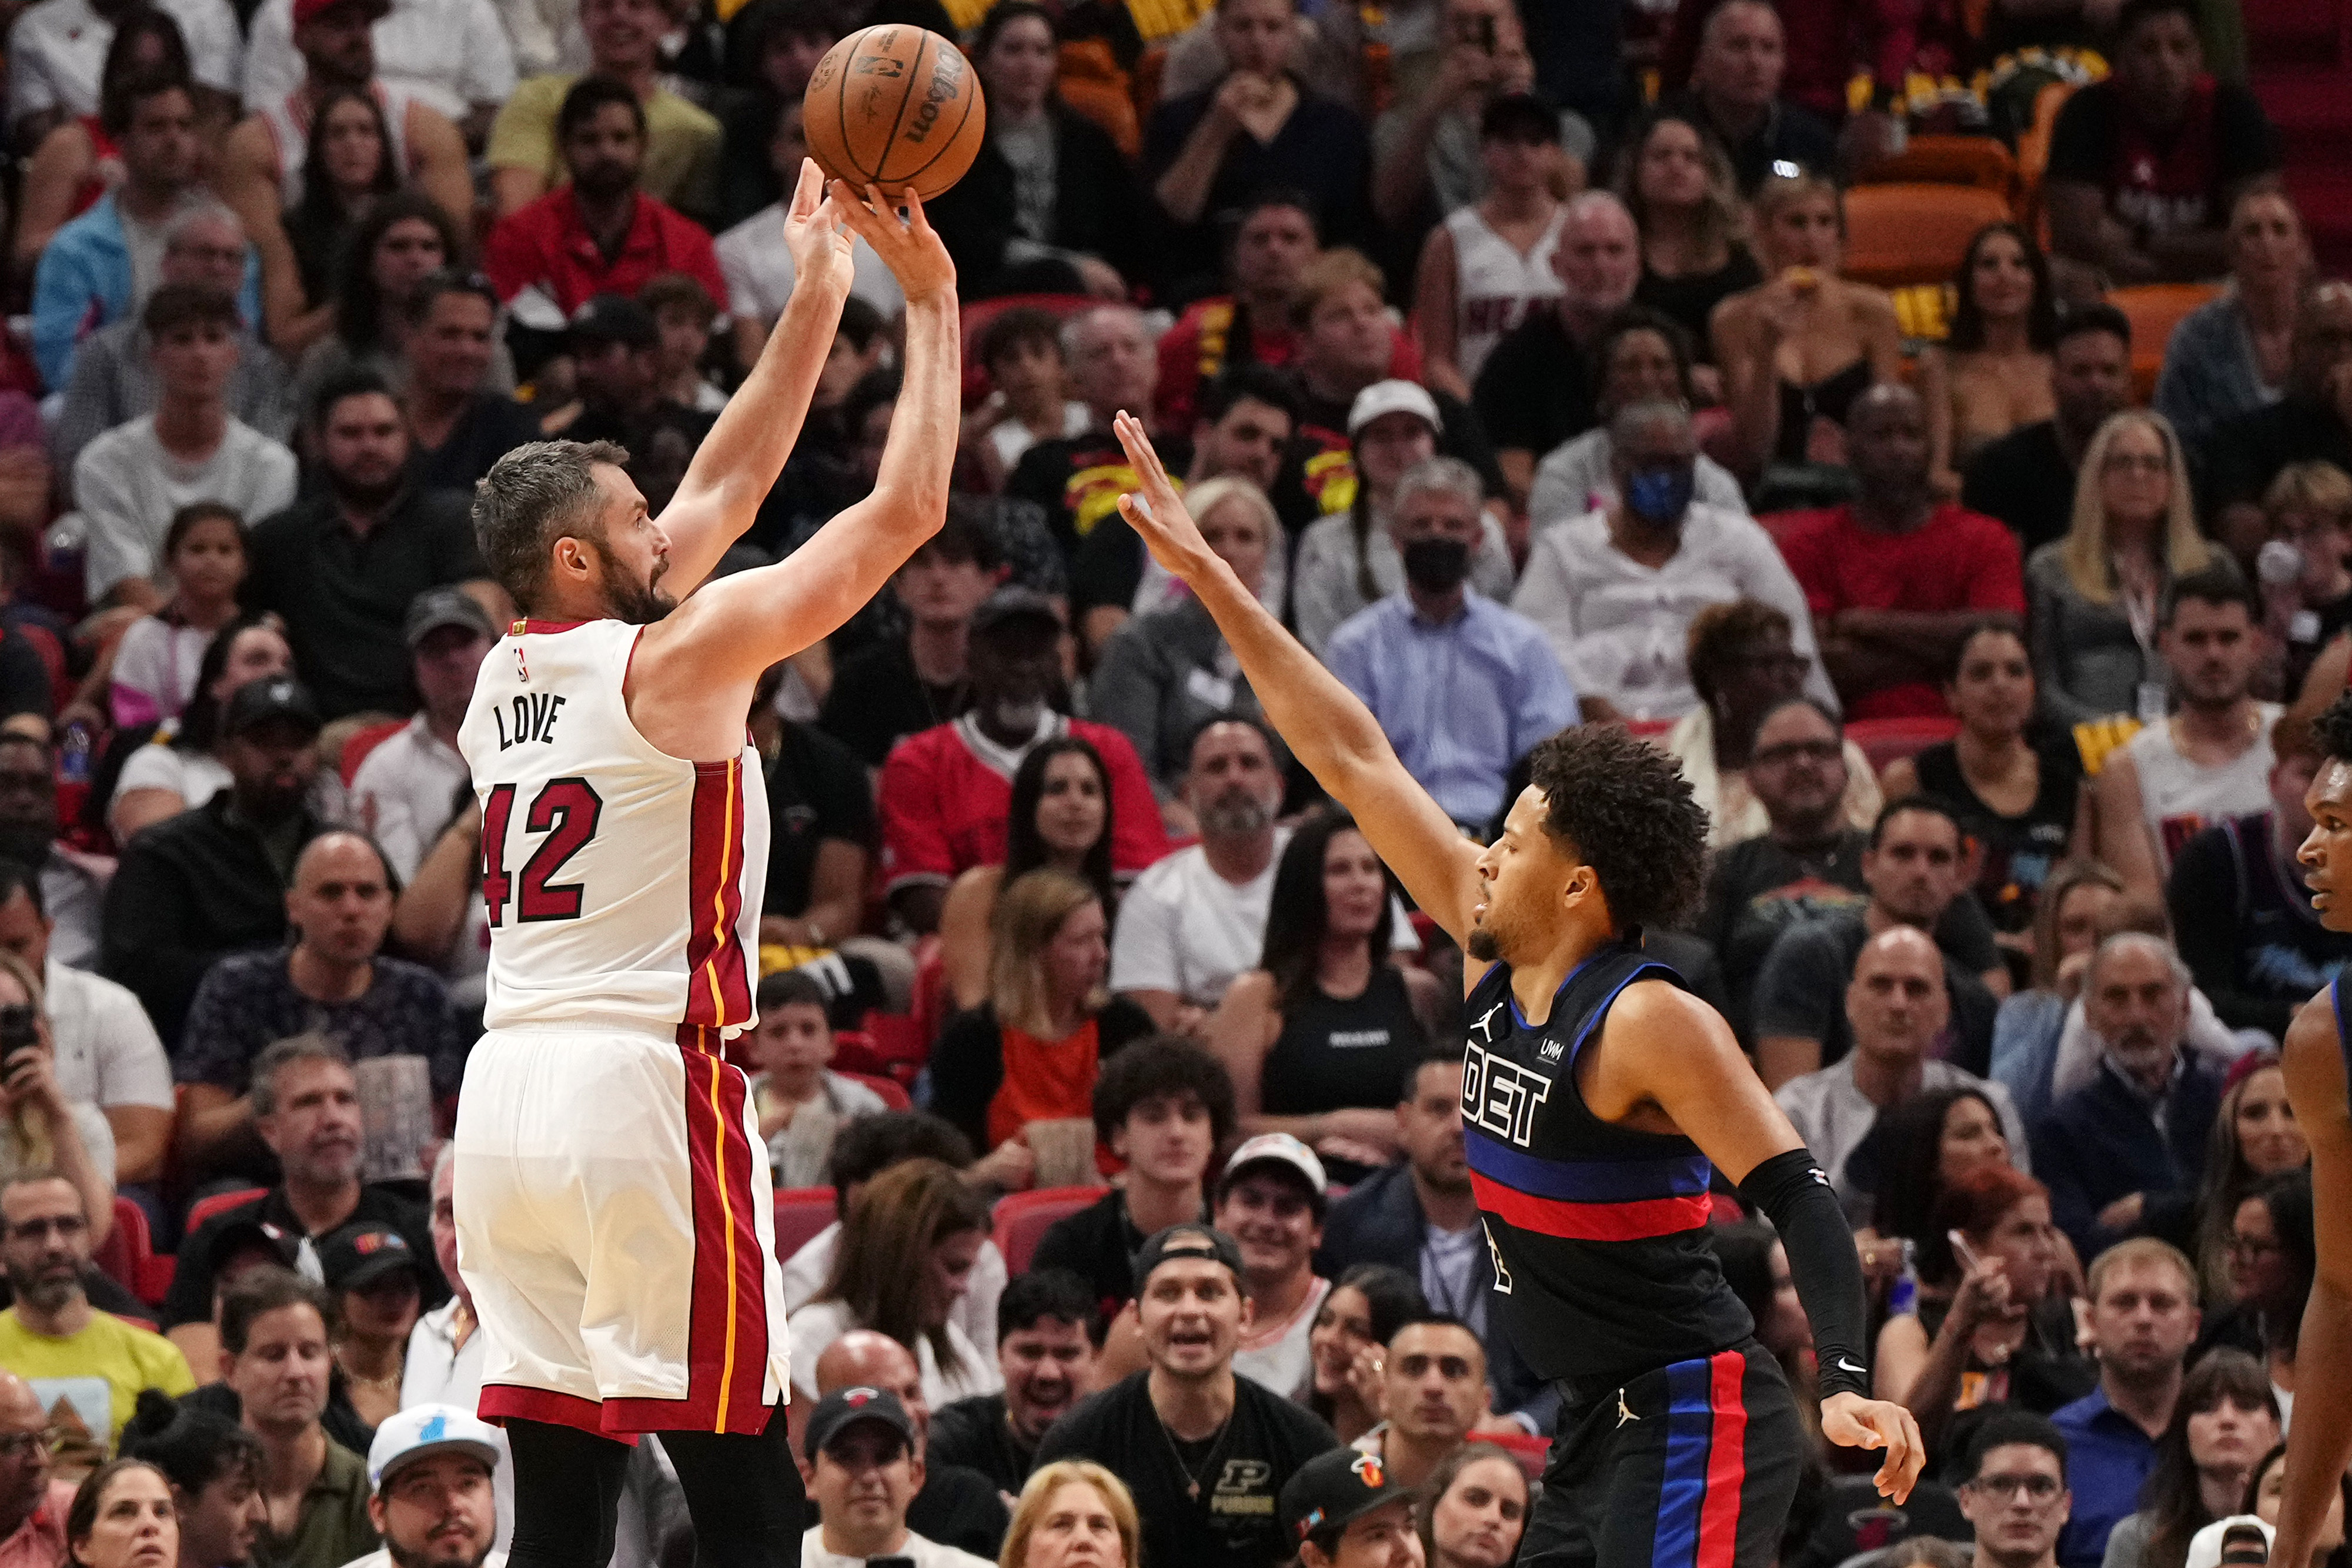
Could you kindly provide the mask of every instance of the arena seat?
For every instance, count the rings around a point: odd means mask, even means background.
[[[871,1089],[883,1100],[887,1110],[905,1111],[912,1108],[911,1099],[906,1088],[894,1078],[886,1075],[835,1069],[845,1076]]]
[[[1086,38],[1065,41],[1059,46],[1055,87],[1066,104],[1100,127],[1130,162],[1138,157],[1141,147],[1141,125],[1129,74],[1117,64],[1108,39]]]
[[[2006,196],[1970,186],[1934,183],[1889,183],[1854,186],[1845,196],[1847,239],[1843,272],[1849,278],[1887,288],[1948,282],[1959,267],[1972,236],[1990,224],[2010,221],[2014,215]]]
[[[992,1238],[1012,1276],[1025,1272],[1041,1238],[1055,1221],[1096,1203],[1110,1189],[1105,1185],[1048,1187],[1008,1195],[995,1206]]]
[[[1846,737],[1864,751],[1874,773],[1882,773],[1894,760],[1913,756],[1928,747],[1952,738],[1958,732],[1958,721],[1947,715],[1913,717],[1856,720],[1845,725]]]
[[[117,1194],[113,1201],[113,1224],[106,1243],[96,1250],[91,1260],[142,1301],[151,1305],[161,1305],[174,1273],[174,1260],[152,1251],[152,1231],[145,1211],[131,1199]]]
[[[835,1192],[832,1186],[779,1189],[774,1193],[773,1208],[775,1245],[779,1260],[785,1260],[837,1219]]]
[[[2220,287],[2210,284],[2152,284],[2123,287],[2110,291],[2105,300],[2123,312],[2132,325],[2131,351],[2135,402],[2145,405],[2152,397],[2172,330],[2185,316],[2220,295]]]
[[[360,767],[371,752],[406,727],[408,720],[391,719],[363,727],[352,734],[343,744],[338,757],[338,771],[346,788],[352,784]]]
[[[1510,1452],[1517,1460],[1531,1483],[1539,1479],[1545,1468],[1550,1446],[1550,1439],[1542,1436],[1519,1432],[1500,1432],[1476,1435],[1478,1440],[1490,1441]]]
[[[190,1233],[215,1215],[252,1201],[264,1196],[268,1189],[260,1186],[206,1197],[192,1206],[189,1211],[186,1228]]]
[[[1910,183],[1966,185],[1990,192],[2009,201],[2013,195],[2019,180],[2016,161],[2003,143],[1990,136],[1927,134],[1911,137],[1904,152],[1868,165],[1855,176],[1855,184]]]

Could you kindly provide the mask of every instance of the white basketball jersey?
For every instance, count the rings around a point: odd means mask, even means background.
[[[622,686],[641,628],[613,620],[575,622],[518,621],[485,660],[458,740],[483,809],[483,895],[490,931],[486,1028],[626,1020],[657,1027],[698,1026],[730,1038],[754,1021],[757,941],[769,846],[768,813],[759,755],[750,745],[727,762],[682,761],[656,750],[636,729],[626,710]]]
[[[1524,256],[1489,226],[1474,204],[1458,209],[1444,219],[1455,252],[1457,358],[1466,379],[1475,381],[1486,358],[1501,338],[1521,324],[1533,302],[1559,296],[1563,288],[1551,263],[1564,224],[1564,208]]]
[[[2255,742],[2229,763],[2202,767],[2180,754],[2168,722],[2150,725],[2137,732],[2125,747],[2137,768],[2144,820],[2157,844],[2160,871],[2168,871],[2171,861],[2191,836],[2225,818],[2268,810],[2271,804],[2268,779],[2275,762],[2269,732],[2283,709],[2276,704],[2256,703],[2258,720]]]

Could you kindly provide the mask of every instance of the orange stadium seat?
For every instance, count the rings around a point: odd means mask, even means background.
[[[837,1220],[835,1190],[830,1186],[780,1188],[774,1193],[773,1214],[776,1251],[780,1260],[789,1260],[801,1247]]]
[[[1110,1189],[1104,1186],[1067,1186],[1009,1194],[996,1205],[992,1237],[1011,1275],[1024,1273],[1042,1237],[1054,1222],[1097,1202]]]
[[[1843,272],[1850,278],[1887,288],[1948,281],[1957,271],[1974,235],[1988,225],[2011,220],[2013,212],[2004,196],[1975,187],[1948,184],[1894,183],[1858,185],[1846,193],[1847,238]]]
[[[200,1200],[190,1207],[186,1228],[192,1232],[215,1215],[252,1201],[264,1196],[268,1189],[262,1186],[214,1195]]]
[[[1141,129],[1129,75],[1117,64],[1107,39],[1090,38],[1063,42],[1059,49],[1055,88],[1065,103],[1101,127],[1130,162],[1138,157],[1140,150]]]
[[[2171,332],[2183,317],[2220,295],[2220,287],[2209,284],[2151,284],[2117,288],[2108,293],[2106,301],[2124,312],[2132,326],[2131,350],[2135,401],[2145,405],[2152,396]]]
[[[2019,177],[2015,158],[2000,141],[1989,136],[1937,135],[1914,135],[1902,153],[1868,165],[1854,177],[1857,184],[1909,183],[1968,185],[1995,193],[2006,200],[2013,195]]]

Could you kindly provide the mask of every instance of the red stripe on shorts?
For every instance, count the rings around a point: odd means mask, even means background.
[[[634,1434],[611,1432],[604,1428],[600,1402],[544,1389],[510,1385],[486,1384],[478,1397],[478,1413],[484,1421],[501,1426],[512,1418],[569,1427],[634,1444]]]
[[[737,927],[740,917],[744,861],[744,805],[741,759],[738,757],[722,763],[697,763],[692,796],[688,908],[688,989],[684,1023],[724,1027],[746,1024],[752,1016],[751,983]]]
[[[688,1025],[678,1030],[685,1079],[684,1113],[688,1151],[695,1245],[687,1358],[688,1395],[684,1400],[614,1399],[604,1402],[605,1431],[705,1430],[756,1435],[765,1429],[771,1412],[764,1396],[770,1350],[765,1293],[765,1255],[758,1236],[753,1205],[752,1160],[744,1122],[749,1082],[714,1053],[715,1033]]]
[[[1745,1431],[1748,1421],[1744,1400],[1745,1354],[1734,1349],[1711,1357],[1709,1401],[1713,1414],[1706,1480],[1699,1523],[1694,1568],[1734,1568],[1745,1474]]]

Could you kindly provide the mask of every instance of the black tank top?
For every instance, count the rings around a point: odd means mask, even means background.
[[[1386,1108],[1394,1104],[1407,1068],[1419,1059],[1427,1038],[1412,1007],[1403,977],[1390,964],[1377,964],[1366,990],[1353,998],[1333,998],[1317,987],[1307,999],[1285,1010],[1283,1029],[1265,1060],[1261,1078],[1261,1108],[1270,1115],[1305,1115],[1353,1107]]]
[[[1854,402],[1874,383],[1874,371],[1868,360],[1864,358],[1813,383],[1801,385],[1785,380],[1780,381],[1780,426],[1775,460],[1794,465],[1806,462],[1812,419],[1823,416],[1843,426]]]
[[[1495,1261],[1499,1304],[1517,1348],[1539,1376],[1598,1387],[1670,1363],[1712,1354],[1748,1337],[1753,1321],[1726,1283],[1707,1236],[1711,1165],[1689,1138],[1624,1129],[1599,1119],[1583,1103],[1574,1077],[1578,1054],[1598,1035],[1609,1007],[1629,983],[1648,977],[1683,987],[1681,977],[1628,945],[1611,945],[1586,959],[1562,983],[1545,1026],[1527,1026],[1513,1000],[1507,967],[1494,965],[1470,994],[1464,1090],[1465,1153]]]
[[[2036,797],[2022,815],[2004,816],[1979,797],[1965,779],[1954,742],[1944,742],[1923,749],[1913,758],[1920,789],[1956,809],[1963,830],[1982,843],[1985,852],[1975,889],[1997,931],[2021,932],[2031,927],[2040,891],[2053,866],[2063,858],[2075,819],[2082,778],[2079,765],[2068,757],[2071,747],[2036,747],[2038,779]]]

